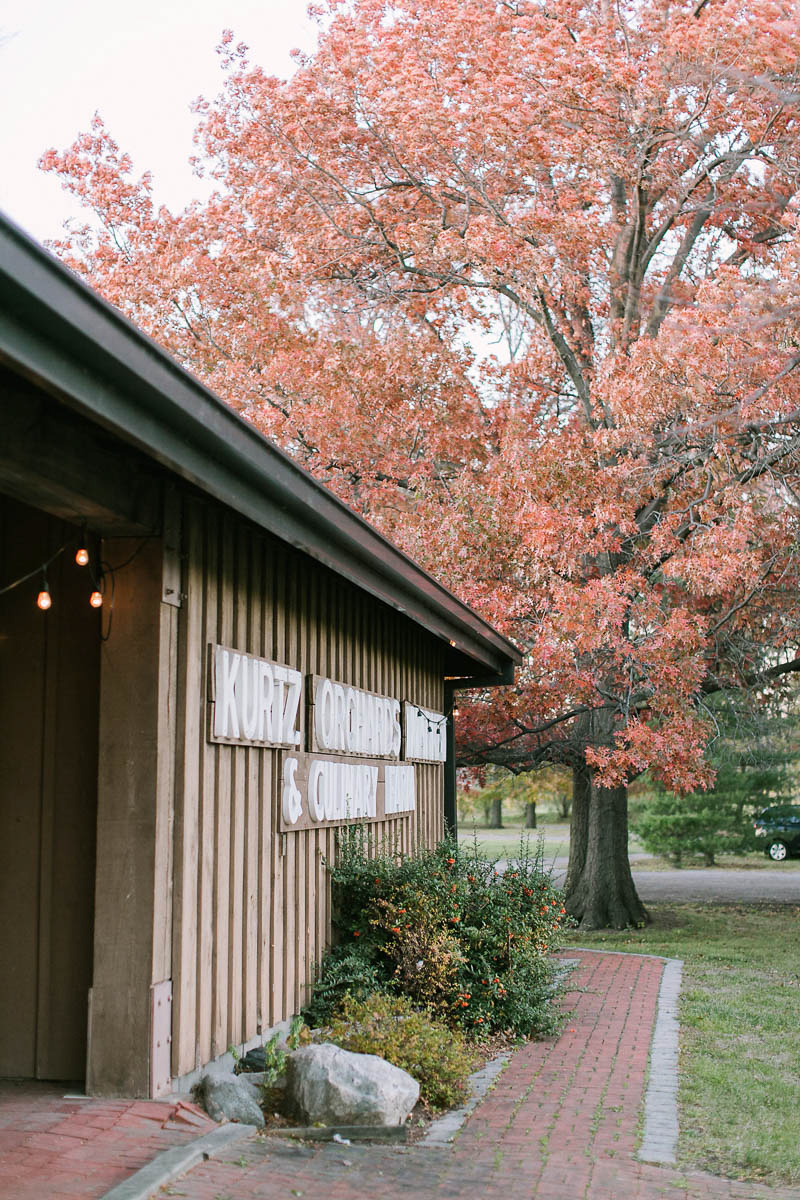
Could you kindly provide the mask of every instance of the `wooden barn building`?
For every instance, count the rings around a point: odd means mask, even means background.
[[[0,1001],[0,1075],[78,1081],[92,1094],[159,1096],[186,1086],[196,1072],[234,1046],[251,1046],[301,1007],[329,933],[329,885],[323,860],[334,856],[336,830],[346,820],[367,820],[406,850],[438,840],[456,812],[451,701],[455,687],[509,683],[519,658],[513,646],[283,454],[20,230],[0,218]]]

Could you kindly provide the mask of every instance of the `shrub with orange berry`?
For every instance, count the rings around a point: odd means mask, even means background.
[[[367,829],[350,828],[342,832],[337,862],[332,867],[335,932],[338,942],[325,958],[306,1019],[320,1024],[346,991],[355,996],[378,990],[407,997],[419,1008],[478,1040],[503,1031],[515,1036],[546,1036],[558,1026],[552,953],[557,947],[566,916],[562,898],[543,866],[541,851],[522,843],[519,855],[503,869],[471,848],[460,847],[451,840],[413,855],[396,855],[370,843]]]

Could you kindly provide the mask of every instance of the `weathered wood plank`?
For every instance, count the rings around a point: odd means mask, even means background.
[[[272,945],[273,863],[272,859],[277,827],[273,820],[273,770],[274,754],[261,754],[259,758],[260,765],[259,826],[259,858],[260,892],[258,935],[259,983],[258,1023],[262,1032],[272,1023],[272,982],[273,966]],[[262,539],[259,543],[261,582],[262,587],[260,644],[262,656],[270,656],[274,653],[273,636],[274,610],[271,546]]]
[[[284,881],[286,865],[284,855],[287,838],[277,833],[280,807],[281,781],[276,771],[273,783],[272,807],[273,817],[272,882],[271,946],[272,950],[271,1013],[270,1023],[274,1024],[284,1018],[285,1010],[284,996],[285,960],[285,902]],[[287,554],[283,548],[275,545],[272,558],[273,580],[272,602],[273,606],[273,654],[276,661],[286,661],[283,657],[285,650],[286,566]]]
[[[202,637],[204,574],[202,556],[202,526],[187,513],[184,533],[187,558],[184,571],[185,597],[181,611],[179,656],[181,664],[178,691],[179,716],[176,761],[173,929],[174,968],[173,973],[173,1074],[180,1075],[195,1069],[197,1006],[199,995],[197,972],[197,925],[200,812],[200,765],[197,754],[204,724],[204,655],[197,653]]]
[[[161,553],[158,539],[137,548],[137,543],[106,548],[106,557],[113,563],[136,551],[135,557],[117,579],[114,615],[114,636],[104,644],[101,665],[101,685],[98,802],[97,883],[89,1069],[86,1088],[98,1094],[148,1095],[150,1087],[150,974],[152,969],[156,808],[167,800],[158,794],[157,752],[161,733],[157,725],[158,704],[152,701],[158,692],[161,589]]]
[[[259,968],[258,923],[260,900],[259,856],[260,834],[259,810],[260,806],[260,760],[265,756],[263,751],[248,748],[245,752],[246,767],[245,871],[244,876],[244,928],[242,998],[243,1039],[247,1040],[258,1031]],[[248,548],[250,573],[247,597],[248,616],[247,649],[259,652],[261,648],[262,573],[261,539],[254,535]]]
[[[284,857],[284,918],[285,926],[284,949],[284,990],[283,999],[284,1011],[287,1015],[296,1011],[297,999],[298,944],[303,933],[298,920],[298,854],[297,837],[287,836]],[[298,596],[297,562],[294,555],[288,555],[285,568],[285,602],[282,610],[284,645],[283,653],[295,662],[299,653],[299,626],[297,610]]]
[[[244,1040],[242,995],[244,967],[245,909],[244,900],[247,755],[249,751],[245,749],[232,752],[231,791],[229,949],[228,976],[228,1025],[230,1042],[237,1045]],[[231,590],[231,602],[233,614],[233,645],[238,649],[247,651],[248,645],[249,529],[240,524],[236,531],[233,573],[228,583]]]
[[[215,932],[216,801],[217,749],[206,740],[207,718],[204,714],[195,737],[199,764],[200,812],[199,844],[200,848],[197,976],[196,1067],[209,1060],[213,1055],[214,955]],[[218,624],[219,525],[217,510],[197,507],[192,515],[197,524],[196,554],[203,564],[202,619],[199,641],[191,652],[205,664],[208,645],[216,639]],[[204,680],[203,697],[207,694]]]
[[[229,988],[230,982],[231,842],[231,788],[238,748],[219,745],[216,749],[217,769],[215,779],[216,796],[215,827],[216,832],[215,883],[214,998],[212,1044],[214,1057],[224,1052],[231,1040],[230,1001]],[[221,522],[220,564],[217,630],[220,643],[230,645],[234,628],[234,602],[232,585],[235,550],[235,524],[226,513]]]

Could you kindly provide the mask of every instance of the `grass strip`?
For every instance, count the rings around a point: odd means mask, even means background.
[[[685,963],[680,1007],[679,1162],[731,1178],[774,1184],[800,1184],[800,1106],[798,1100],[800,1061],[798,1022],[800,1015],[800,908],[790,905],[650,905],[651,925],[641,930],[567,933],[566,943],[681,958]]]
[[[518,856],[521,843],[529,843],[533,850],[541,840],[545,865],[557,857],[566,857],[569,853],[570,829],[568,822],[541,822],[536,830],[525,829],[520,822],[507,821],[502,829],[489,829],[479,823],[463,822],[458,825],[458,842],[467,849],[476,846],[483,855],[490,858],[512,858]],[[788,858],[780,863],[774,863],[761,851],[753,851],[742,855],[721,854],[716,857],[715,867],[727,869],[746,870],[761,869],[776,872],[800,872],[800,857]],[[635,834],[631,833],[629,839],[629,851],[638,856],[631,864],[634,871],[664,871],[677,869],[675,864],[666,858],[647,854]],[[681,868],[711,870],[706,866],[702,855],[686,854]]]

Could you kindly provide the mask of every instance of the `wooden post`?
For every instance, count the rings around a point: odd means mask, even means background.
[[[444,768],[444,824],[446,834],[451,837],[457,837],[457,800],[454,721],[453,715],[454,691],[452,684],[445,682],[444,689],[444,708],[447,716],[446,737],[446,760]]]
[[[113,613],[104,610],[104,628],[112,627],[101,653],[97,850],[93,983],[90,1006],[87,1087],[89,1094],[147,1097],[150,1093],[152,986],[168,979],[171,914],[170,891],[173,788],[172,779],[175,697],[174,674],[177,608],[162,602],[162,540],[115,539],[104,544],[103,558],[113,565],[136,555],[115,576]]]

